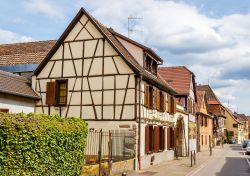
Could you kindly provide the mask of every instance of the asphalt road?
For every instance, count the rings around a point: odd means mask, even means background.
[[[250,176],[250,156],[245,154],[244,150],[242,149],[241,145],[238,145],[235,144],[231,145],[224,145],[224,149],[218,154],[199,167],[195,169],[192,173],[188,174],[188,176]],[[248,163],[247,161],[248,158]]]

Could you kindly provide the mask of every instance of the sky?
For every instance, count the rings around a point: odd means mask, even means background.
[[[196,80],[197,84],[209,84],[214,90],[216,94],[223,104],[231,109],[240,113],[250,114],[250,78],[250,0],[140,0],[51,0],[16,0],[6,1],[0,0],[1,9],[0,14],[0,43],[11,43],[43,40],[58,39],[81,7],[83,7],[102,23],[108,27],[112,27],[114,30],[127,36],[128,17],[135,17],[143,19],[131,20],[131,28],[136,32],[131,32],[130,37],[135,40],[154,49],[162,58],[165,66],[186,65],[196,76]]]

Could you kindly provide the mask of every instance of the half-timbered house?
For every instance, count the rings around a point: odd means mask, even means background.
[[[186,140],[188,144],[187,147],[188,152],[192,151],[197,151],[196,146],[197,148],[197,142],[196,140],[197,136],[196,119],[195,114],[197,99],[196,92],[196,88],[195,77],[194,73],[184,66],[174,66],[172,67],[160,67],[159,70],[160,75],[164,78],[164,80],[168,83],[177,91],[176,100],[184,109],[188,114],[188,118],[186,126],[188,126],[188,139]],[[180,142],[181,146],[185,144],[184,142]],[[178,117],[180,121],[182,119]],[[176,124],[180,124],[182,123],[178,123]]]
[[[135,146],[136,150],[136,156],[139,169],[165,160],[173,159],[174,136],[173,123],[173,119],[176,109],[174,98],[175,90],[159,76],[157,66],[163,62],[161,58],[149,48],[134,41],[116,32],[112,28],[107,28],[95,19],[82,8],[78,13],[51,50],[35,71],[35,75],[32,78],[32,87],[41,96],[41,100],[36,103],[35,113],[58,114],[64,117],[76,116],[86,120],[90,129],[102,129],[106,130],[123,129],[134,130],[136,134],[137,142]]]

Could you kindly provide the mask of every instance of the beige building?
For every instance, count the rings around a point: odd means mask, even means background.
[[[235,139],[236,143],[239,143],[239,139],[241,138],[241,122],[235,117],[233,112],[230,109],[226,108],[225,107],[226,112],[225,110],[226,121],[225,119],[225,124],[227,131],[227,137],[229,137],[229,139],[227,140],[234,139]]]
[[[36,103],[35,112],[49,114],[59,114],[64,117],[68,117],[75,116],[84,119],[88,122],[89,128],[94,129],[112,130],[116,129],[121,130],[133,130],[136,134],[137,141],[135,145],[136,153],[136,168],[143,168],[153,164],[159,163],[165,160],[173,159],[174,155],[173,149],[175,145],[174,115],[176,112],[176,103],[174,98],[175,90],[159,76],[157,66],[163,62],[161,58],[149,48],[123,36],[108,28],[101,24],[83,9],[81,9],[51,50],[35,71],[35,75],[32,78],[32,87],[41,96],[41,100]]]
[[[196,110],[197,118],[197,135],[198,133],[197,143],[198,151],[201,151],[208,150],[210,146],[211,148],[212,143],[213,133],[213,116],[209,113],[208,109],[208,105],[206,97],[206,92],[204,91],[197,91],[197,112]]]
[[[35,105],[35,101],[40,99],[40,97],[34,92],[30,86],[30,82],[24,77],[7,72],[3,71],[0,71],[0,112],[19,113],[34,113]]]

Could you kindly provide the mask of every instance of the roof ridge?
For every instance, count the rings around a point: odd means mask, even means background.
[[[12,73],[1,70],[0,69],[0,74],[1,74],[6,77],[10,77],[16,79],[22,80],[26,82],[28,82],[28,79],[25,77]]]
[[[0,48],[2,46],[15,45],[17,45],[21,44],[19,45],[23,44],[36,43],[48,42],[57,41],[52,39],[50,40],[41,40],[33,41],[25,42],[11,43],[6,43],[0,44]]]

